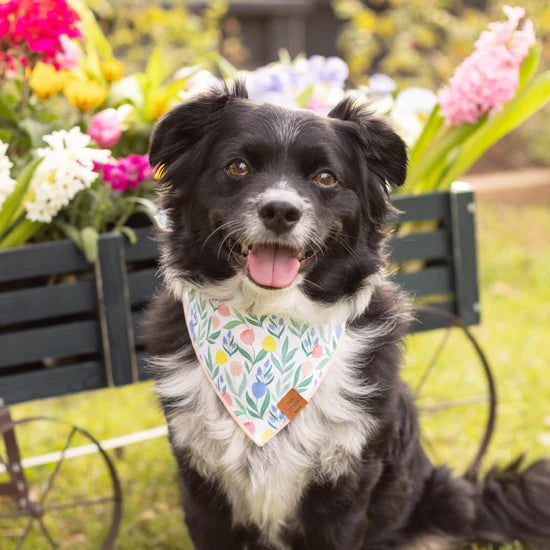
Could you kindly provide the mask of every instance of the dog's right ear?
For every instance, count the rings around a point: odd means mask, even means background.
[[[183,155],[201,142],[207,133],[216,124],[223,109],[232,98],[248,98],[245,84],[237,80],[231,87],[224,85],[223,89],[214,89],[185,101],[165,114],[155,125],[150,139],[149,156],[150,165],[160,170],[163,175],[163,179],[169,179],[171,165]]]

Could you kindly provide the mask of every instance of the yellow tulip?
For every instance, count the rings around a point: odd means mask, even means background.
[[[56,71],[54,67],[45,63],[39,62],[34,68],[30,76],[30,86],[38,98],[43,99],[48,99],[62,90],[67,82],[67,71]]]
[[[270,437],[274,432],[274,430],[270,428],[266,429],[261,436],[262,441],[264,441]]]
[[[216,353],[215,358],[216,362],[221,365],[222,365],[228,362],[228,357],[226,353],[222,350],[218,350]]]
[[[113,58],[114,59],[105,60],[101,62],[100,67],[103,76],[107,82],[113,82],[121,79],[124,73],[124,67],[122,63],[118,60]]]
[[[263,339],[262,344],[261,342],[262,348],[266,351],[271,352],[275,351],[276,347],[276,342],[274,338],[270,335]]]
[[[100,105],[107,98],[107,89],[96,81],[91,81],[75,79],[69,81],[66,85],[64,91],[65,94],[70,103],[77,107],[80,111],[85,111],[93,109]]]

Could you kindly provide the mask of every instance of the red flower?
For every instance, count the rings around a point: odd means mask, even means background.
[[[223,398],[229,406],[232,406],[232,399],[230,395],[227,392],[223,392],[222,395]]]
[[[315,358],[317,358],[321,357],[322,353],[322,348],[320,344],[316,344],[318,345],[315,345],[312,352],[312,356]]]
[[[230,315],[230,312],[228,307],[226,303],[221,302],[218,307],[218,311],[219,315],[226,317]]]
[[[255,426],[253,422],[246,422],[242,425],[252,434],[256,433],[255,432]]]
[[[253,343],[255,339],[255,335],[253,330],[252,329],[248,329],[243,331],[240,335],[240,337],[242,342],[249,345]]]

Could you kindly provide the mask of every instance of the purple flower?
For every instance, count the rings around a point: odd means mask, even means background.
[[[332,83],[343,87],[349,75],[349,70],[347,65],[340,57],[330,57],[326,58],[322,56],[316,55],[309,58],[308,61],[309,70],[315,82]]]

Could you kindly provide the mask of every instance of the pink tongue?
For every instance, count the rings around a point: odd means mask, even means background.
[[[267,245],[254,245],[248,256],[248,266],[250,274],[254,281],[260,285],[281,288],[289,286],[295,279],[300,267],[300,263],[291,250],[287,248]]]

